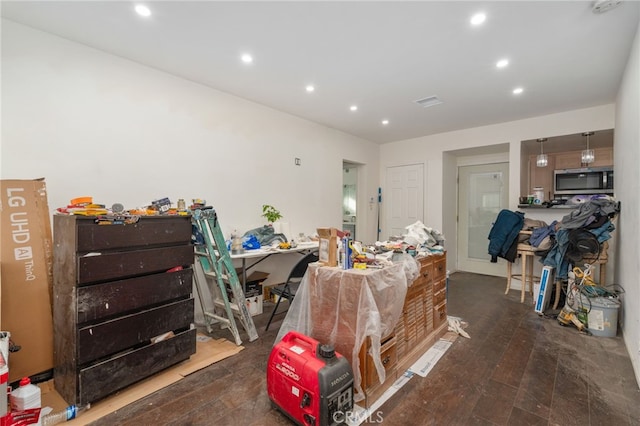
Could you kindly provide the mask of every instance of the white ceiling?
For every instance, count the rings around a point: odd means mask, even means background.
[[[410,138],[599,105],[614,102],[640,16],[640,2],[624,1],[617,7],[602,14],[592,13],[592,1],[392,1],[388,2],[294,1],[284,2],[146,1],[153,15],[146,19],[133,13],[134,2],[106,1],[1,1],[3,17],[211,87],[379,143]],[[416,100],[435,95],[445,103],[428,108],[417,105]],[[471,15],[481,10],[488,18],[480,28],[469,25]],[[239,61],[242,52],[251,52],[255,61],[248,66]],[[508,57],[511,65],[498,71],[496,61]],[[518,85],[525,89],[521,96],[510,93]],[[317,88],[311,95],[304,90],[310,82]],[[358,112],[348,110],[351,104],[358,104]],[[382,118],[391,121],[387,127],[381,124]]]

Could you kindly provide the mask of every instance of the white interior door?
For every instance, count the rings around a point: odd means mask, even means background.
[[[458,270],[496,276],[506,276],[506,264],[504,259],[499,259],[497,263],[491,263],[488,251],[488,236],[492,226],[499,212],[508,206],[508,178],[509,163],[504,163],[469,166],[462,166],[458,168],[459,183],[458,198]]]
[[[403,235],[406,231],[405,227],[418,221],[423,221],[424,209],[424,169],[423,164],[410,165],[393,167],[388,167],[386,171],[386,194],[382,194],[383,198],[383,205],[385,205],[386,227],[387,235],[380,236],[380,239],[384,240],[393,235]]]

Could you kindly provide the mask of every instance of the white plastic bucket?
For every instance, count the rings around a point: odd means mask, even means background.
[[[594,298],[590,298],[591,305],[591,309],[588,314],[588,329],[594,336],[609,337],[615,337],[617,333],[618,312],[620,305],[620,303],[618,299],[599,297]]]

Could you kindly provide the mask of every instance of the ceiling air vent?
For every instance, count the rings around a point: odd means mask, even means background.
[[[593,13],[603,13],[612,9],[618,6],[623,0],[597,0],[593,2],[592,9]]]
[[[425,108],[437,105],[443,103],[442,99],[441,101],[437,96],[431,96],[421,99],[415,101],[415,102]]]

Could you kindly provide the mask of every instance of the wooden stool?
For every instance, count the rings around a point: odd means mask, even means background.
[[[522,281],[521,296],[521,303],[523,303],[525,299],[525,293],[528,282],[529,286],[529,292],[533,295],[533,283],[535,278],[539,278],[533,275],[533,270],[535,255],[534,249],[530,244],[522,243],[517,244],[517,254],[522,260],[521,275],[516,274],[512,274],[512,262],[508,262],[507,267],[507,286],[505,294],[508,294],[511,286],[511,282],[512,278],[518,279]]]
[[[574,265],[582,268],[582,264],[590,264],[599,265],[599,280],[598,285],[602,286],[606,286],[606,265],[608,261],[608,241],[605,241],[600,244],[600,252],[599,256],[590,255],[584,256],[581,265]],[[555,284],[556,288],[553,309],[557,309],[559,302],[563,284],[562,280],[557,280]]]
[[[584,256],[581,265],[574,265],[582,267],[582,264],[588,264],[599,265],[599,281],[597,284],[601,286],[606,286],[606,265],[608,261],[608,241],[604,241],[600,246],[600,252],[599,256],[593,255]]]

